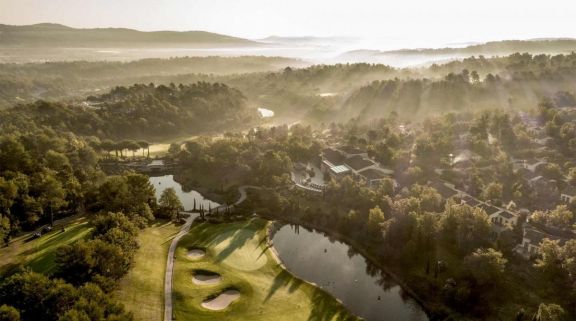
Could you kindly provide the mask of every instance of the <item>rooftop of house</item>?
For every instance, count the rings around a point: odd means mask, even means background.
[[[479,202],[473,198],[469,196],[464,196],[463,198],[462,196],[462,201],[463,201],[470,206],[475,206],[480,203]]]
[[[479,207],[481,208],[489,215],[493,214],[501,210],[493,206],[483,203],[478,206]]]
[[[443,183],[439,181],[435,181],[430,184],[431,187],[435,188],[441,196],[447,199],[457,194],[457,192],[453,190],[453,189],[447,186]]]
[[[348,146],[343,146],[339,148],[339,150],[347,154],[352,155],[356,155],[366,153],[366,151],[361,150],[357,148],[350,146],[346,145]]]
[[[501,216],[507,219],[511,219],[515,217],[515,215],[508,211],[502,211],[498,214]]]
[[[329,162],[334,166],[342,165],[345,159],[344,155],[339,151],[329,148],[322,150],[322,155],[323,159]]]
[[[384,172],[373,168],[369,168],[359,172],[359,174],[366,178],[368,180],[377,180],[385,178],[387,176]]]
[[[375,165],[376,164],[372,161],[368,159],[363,158],[362,156],[357,155],[349,158],[344,161],[344,163],[350,167],[352,169],[356,171],[359,171],[368,167]]]
[[[350,167],[349,169],[346,165],[339,165],[337,166],[331,167],[330,170],[334,172],[336,174],[340,174],[345,173],[350,171]]]
[[[544,239],[547,238],[551,240],[558,240],[562,241],[563,239],[560,237],[553,235],[547,233],[536,229],[537,228],[530,227],[526,227],[524,230],[524,239],[528,239],[532,244],[537,245]]]
[[[571,186],[567,186],[561,193],[569,196],[576,196],[576,187]]]

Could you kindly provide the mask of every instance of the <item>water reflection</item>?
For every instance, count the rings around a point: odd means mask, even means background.
[[[368,321],[398,321],[404,320],[423,321],[429,319],[418,304],[414,301],[385,273],[366,259],[347,244],[334,240],[322,233],[295,226],[284,225],[277,230],[273,237],[274,245],[281,259],[289,270],[305,280],[313,282],[342,301],[345,306],[354,314]]]
[[[196,208],[200,208],[202,205],[205,209],[212,208],[219,206],[219,204],[215,202],[209,200],[205,198],[199,193],[193,190],[191,191],[183,191],[182,187],[179,183],[174,180],[173,175],[163,175],[165,176],[150,177],[150,181],[155,188],[156,192],[156,197],[159,199],[162,192],[167,188],[171,187],[175,189],[176,193],[183,205],[186,210],[193,210],[195,202]]]

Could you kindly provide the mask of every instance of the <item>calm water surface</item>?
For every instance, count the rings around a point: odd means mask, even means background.
[[[300,278],[315,283],[341,301],[352,313],[369,321],[424,321],[428,319],[420,306],[403,292],[401,288],[382,271],[376,267],[367,263],[366,259],[345,243],[332,240],[323,233],[307,230],[301,227],[285,225],[278,230],[273,237],[274,245],[280,258],[289,270]]]
[[[155,188],[156,192],[156,197],[159,199],[163,191],[167,188],[171,187],[175,189],[176,193],[183,205],[185,210],[193,210],[194,199],[196,202],[196,207],[199,208],[202,204],[206,210],[210,207],[215,208],[220,205],[215,202],[209,200],[205,198],[199,193],[193,190],[187,192],[183,191],[182,187],[179,183],[174,180],[173,175],[166,175],[164,176],[150,177],[150,181]]]

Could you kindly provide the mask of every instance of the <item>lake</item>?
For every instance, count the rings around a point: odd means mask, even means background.
[[[331,294],[338,299],[355,315],[363,318],[368,321],[427,321],[428,317],[418,303],[412,299],[385,273],[373,265],[368,263],[366,259],[347,244],[331,239],[323,233],[309,230],[298,226],[284,225],[273,235],[273,242],[280,258],[287,268],[294,274],[303,279],[314,283]]]
[[[156,192],[156,197],[159,199],[163,191],[167,188],[171,187],[175,189],[176,193],[183,205],[185,210],[192,210],[194,205],[194,201],[196,201],[196,207],[199,208],[202,204],[207,211],[209,207],[214,208],[218,207],[220,204],[207,199],[197,192],[193,190],[189,191],[184,191],[179,183],[175,181],[173,175],[165,175],[163,176],[150,177],[149,179],[151,183],[155,188]]]

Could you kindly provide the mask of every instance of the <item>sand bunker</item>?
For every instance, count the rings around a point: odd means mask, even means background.
[[[217,284],[222,280],[221,276],[215,273],[207,273],[199,272],[194,274],[192,280],[194,284],[201,285],[212,285]]]
[[[201,305],[205,308],[211,310],[222,310],[228,307],[233,301],[237,300],[240,296],[240,292],[233,289],[229,289],[219,294],[217,297],[204,301]]]
[[[188,257],[192,259],[199,259],[205,256],[206,254],[206,252],[204,250],[200,249],[193,249],[188,252]]]

